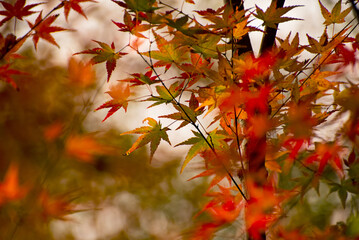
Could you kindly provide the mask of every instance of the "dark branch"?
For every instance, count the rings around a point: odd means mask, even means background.
[[[359,22],[359,12],[358,7],[357,9],[355,2],[354,4],[354,0],[350,0],[351,4],[356,16],[356,17]]]
[[[266,26],[264,32],[265,32],[263,37],[260,49],[260,54],[270,49],[274,46],[275,40],[276,35],[278,27],[278,24],[276,24],[276,28],[273,28]],[[281,8],[284,6],[285,0],[273,0],[272,1],[273,4],[273,1],[276,1],[276,8]]]

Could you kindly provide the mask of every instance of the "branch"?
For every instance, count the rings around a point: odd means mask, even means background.
[[[355,2],[354,4],[354,0],[350,0],[352,7],[355,13],[355,15],[359,22],[359,9],[357,8]]]
[[[217,155],[214,145],[210,143],[199,127],[198,127],[185,110],[173,95],[160,77],[159,75],[153,66],[153,64],[149,63],[138,50],[136,50],[137,52],[143,60],[148,66],[150,68],[151,68],[155,75],[167,92],[171,97],[173,101],[182,111],[185,115],[190,121],[192,125],[196,128],[197,131],[205,141],[213,153],[214,153],[216,157]],[[235,185],[238,190],[242,196],[245,200],[245,201],[249,201],[248,200],[246,196],[235,180],[233,176],[223,162],[217,157],[218,161],[219,160],[227,174]],[[150,61],[152,61],[151,54],[150,56]],[[196,120],[198,121],[197,117]]]

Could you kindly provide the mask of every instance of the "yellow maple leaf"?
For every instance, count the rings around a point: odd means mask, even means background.
[[[249,32],[249,28],[247,27],[247,23],[248,19],[245,20],[241,22],[236,24],[236,26],[233,31],[233,37],[238,40],[243,39],[241,38]]]

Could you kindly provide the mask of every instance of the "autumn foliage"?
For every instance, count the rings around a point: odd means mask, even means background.
[[[118,139],[133,133],[138,137],[130,146],[117,148],[108,144],[94,133],[86,133],[82,130],[75,131],[76,121],[70,123],[51,112],[49,119],[43,121],[41,142],[50,147],[61,146],[56,158],[76,159],[79,164],[91,165],[98,170],[104,168],[103,158],[121,157],[125,161],[145,146],[149,146],[149,162],[162,156],[156,152],[161,142],[172,146],[170,131],[179,132],[185,128],[190,129],[192,136],[184,136],[174,147],[188,146],[178,172],[188,171],[193,176],[189,179],[203,179],[209,182],[204,194],[208,200],[193,217],[195,224],[183,231],[182,239],[209,239],[228,234],[234,239],[357,239],[359,235],[359,178],[359,93],[358,80],[351,73],[356,73],[359,38],[356,34],[359,19],[357,1],[336,1],[333,6],[318,0],[318,18],[322,17],[323,27],[319,36],[300,37],[294,30],[281,38],[276,35],[281,23],[302,20],[291,15],[300,6],[285,6],[285,0],[273,0],[267,8],[256,7],[247,10],[241,1],[231,1],[217,8],[189,11],[198,1],[184,0],[181,9],[158,0],[112,0],[113,7],[123,16],[109,20],[121,33],[126,42],[92,40],[92,47],[75,53],[69,61],[66,84],[72,88],[71,96],[75,97],[96,86],[95,67],[103,65],[107,73],[104,78],[109,90],[105,92],[109,100],[97,106],[87,106],[83,108],[106,113],[103,122],[117,117],[119,112],[124,113],[138,102],[148,103],[149,110],[164,107],[169,114],[145,117],[141,126],[117,135]],[[36,50],[41,39],[59,47],[53,35],[58,32],[68,30],[54,23],[61,15],[69,22],[69,14],[73,11],[87,18],[82,6],[96,1],[63,0],[44,16],[40,8],[42,3],[28,4],[21,0],[12,4],[2,0],[0,27],[12,21],[27,21],[29,31],[20,37],[10,33],[0,35],[0,79],[5,83],[4,88],[21,91],[28,83],[17,80],[22,77],[32,79],[31,72],[20,67],[23,57],[19,49],[31,37]],[[68,193],[51,193],[45,187],[46,177],[40,181],[20,181],[19,172],[23,166],[15,159],[7,159],[9,154],[2,158],[2,181],[0,185],[0,209],[7,209],[9,205],[30,201],[42,212],[35,218],[45,222],[54,219],[67,220],[67,216],[80,210]],[[119,62],[134,54],[145,66],[141,72],[129,72]],[[258,51],[249,41],[252,33],[263,33],[262,43]],[[129,77],[121,79],[114,79],[116,71],[128,72]],[[34,22],[25,19],[36,12],[37,16]],[[261,26],[252,25],[253,20],[262,22]],[[193,162],[200,162],[200,167],[195,170]],[[19,223],[9,236],[15,236]],[[26,215],[17,219],[25,222]]]

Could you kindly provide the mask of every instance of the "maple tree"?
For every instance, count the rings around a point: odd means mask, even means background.
[[[120,150],[101,142],[95,135],[71,132],[63,121],[50,121],[43,134],[45,141],[55,143],[61,139],[63,156],[76,159],[83,164],[93,164],[95,168],[102,169],[100,157],[122,156],[127,159],[148,144],[150,149],[149,163],[156,157],[155,153],[162,141],[171,144],[169,132],[189,128],[194,136],[181,140],[175,147],[187,145],[188,149],[180,168],[181,173],[187,170],[193,161],[202,161],[201,171],[190,179],[210,179],[204,194],[209,200],[195,217],[196,222],[184,239],[212,239],[222,232],[232,234],[233,238],[260,240],[265,239],[355,239],[359,237],[358,177],[359,173],[359,93],[358,80],[348,74],[356,67],[359,36],[355,34],[359,21],[358,1],[337,2],[331,7],[323,1],[318,0],[319,14],[324,19],[321,37],[306,35],[306,39],[300,39],[299,34],[287,33],[286,37],[280,38],[277,33],[281,23],[301,20],[290,15],[296,8],[305,6],[285,6],[285,0],[272,0],[266,9],[257,6],[253,9],[245,9],[245,1],[233,0],[216,9],[194,10],[190,12],[172,6],[161,0],[112,0],[114,7],[123,12],[123,17],[108,20],[129,40],[118,51],[112,38],[105,42],[93,40],[99,46],[75,53],[84,57],[94,55],[87,63],[70,60],[68,81],[78,89],[90,89],[94,84],[93,66],[104,62],[107,73],[106,82],[110,82],[108,94],[112,99],[95,108],[96,112],[109,109],[103,121],[116,117],[115,113],[123,108],[125,112],[139,101],[148,103],[148,108],[168,107],[169,114],[143,119],[145,125],[122,133],[118,138],[130,134],[141,134],[132,145]],[[53,12],[63,8],[66,22],[71,9],[87,18],[80,4],[93,1],[63,0],[43,17],[41,10],[34,23],[27,21],[30,30],[22,37],[9,34],[0,38],[0,79],[21,91],[22,86],[16,81],[20,76],[29,77],[27,72],[15,66],[22,59],[18,53],[21,46],[31,35],[36,50],[40,38],[59,47],[52,34],[67,29],[52,25],[59,15]],[[12,163],[6,168],[0,188],[0,207],[30,199],[40,211],[45,222],[53,218],[61,219],[77,210],[67,194],[51,193],[41,185],[36,189],[19,183],[19,165]],[[13,4],[1,1],[5,10],[0,12],[2,26],[12,20],[21,21],[33,13],[40,3],[26,5],[25,1],[18,0]],[[117,61],[135,53],[146,66],[143,72],[129,73],[130,77],[113,82],[115,70],[121,70]],[[255,52],[250,37],[253,32],[261,32],[263,36],[259,50]],[[342,221],[332,218],[336,210],[344,216]],[[321,133],[330,128],[330,137],[323,137]],[[190,6],[198,1],[186,0],[182,4]],[[252,26],[254,20],[262,22],[262,26]],[[144,89],[149,93],[138,96]],[[302,59],[305,53],[310,59]],[[24,216],[17,221],[26,221]],[[171,130],[178,123],[178,128]]]

